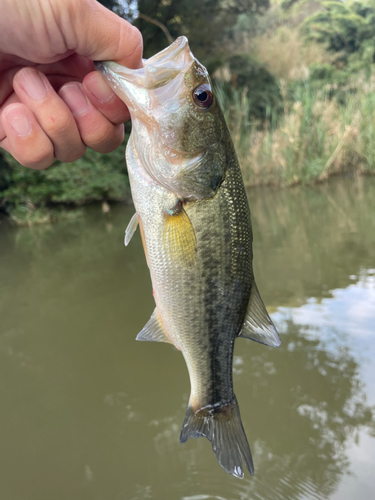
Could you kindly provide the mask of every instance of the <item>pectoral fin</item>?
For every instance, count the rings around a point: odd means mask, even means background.
[[[152,314],[150,319],[145,326],[137,336],[135,340],[144,341],[151,341],[172,343],[170,339],[165,331],[163,326],[158,316],[156,307]]]
[[[271,346],[278,347],[281,343],[278,333],[273,323],[268,314],[261,298],[255,282],[253,282],[249,304],[247,309],[244,323],[239,336],[245,338]]]
[[[125,241],[124,239],[125,246],[127,246],[131,240],[138,226],[138,216],[136,212],[131,219],[126,229],[125,234]]]
[[[193,265],[195,263],[196,255],[196,238],[194,229],[190,220],[184,209],[181,205],[179,205],[170,213],[166,212],[164,218],[163,245],[165,250],[171,257],[172,261],[176,262],[182,265],[189,266]]]

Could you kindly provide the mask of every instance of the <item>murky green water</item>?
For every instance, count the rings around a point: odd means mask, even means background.
[[[339,180],[324,186],[283,191],[255,190],[249,194],[254,230],[255,272],[260,291],[281,334],[282,346],[277,350],[241,339],[236,343],[234,383],[257,474],[242,481],[226,474],[219,466],[206,439],[178,443],[189,392],[189,379],[181,354],[168,344],[138,343],[133,340],[153,311],[151,286],[138,233],[126,250],[123,245],[124,230],[133,209],[117,206],[106,216],[96,207],[87,210],[83,219],[55,225],[16,229],[3,220],[0,226],[0,500],[212,500],[270,500],[289,499],[373,500],[375,494],[375,178]]]

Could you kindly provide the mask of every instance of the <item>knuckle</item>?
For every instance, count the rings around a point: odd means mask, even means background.
[[[47,135],[51,137],[62,136],[67,133],[70,133],[73,123],[73,118],[67,113],[63,112],[61,113],[57,113],[48,116],[48,117],[42,125],[42,127]]]
[[[92,149],[97,152],[104,153],[108,153],[112,151],[118,147],[122,142],[124,138],[124,129],[123,125],[119,125],[115,126],[110,126],[104,134],[102,130],[100,135],[93,136],[84,142]]]
[[[40,170],[42,170],[50,166],[54,160],[52,144],[46,144],[37,148],[33,147],[28,150],[26,155],[18,159],[21,164],[29,168]]]
[[[125,104],[117,97],[112,102],[108,104],[106,109],[101,110],[104,115],[108,118],[112,124],[117,125],[121,125],[130,119],[130,114]]]
[[[71,163],[77,160],[85,154],[87,147],[82,143],[76,147],[66,151],[56,154],[56,159],[62,162],[67,163]]]

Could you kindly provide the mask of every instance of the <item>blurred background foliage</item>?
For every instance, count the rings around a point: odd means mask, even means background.
[[[194,54],[210,71],[232,135],[247,185],[271,184],[283,186],[304,182],[321,181],[335,174],[370,174],[375,172],[375,0],[354,1],[288,0],[276,1],[262,0],[103,0],[102,3],[137,26],[144,36],[144,53],[146,58],[163,49],[179,35],[187,35]],[[129,198],[129,189],[123,147],[111,154],[103,155],[90,151],[73,164],[56,163],[44,172],[33,171],[20,166],[7,153],[0,157],[0,206],[17,220],[27,220],[39,210],[42,218],[57,204],[78,205],[94,201],[115,201]]]

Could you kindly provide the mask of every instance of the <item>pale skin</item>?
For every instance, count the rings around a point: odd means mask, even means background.
[[[85,153],[87,147],[102,153],[107,153],[117,148],[123,140],[124,134],[123,123],[129,119],[129,113],[125,105],[113,92],[93,66],[94,60],[112,60],[131,68],[141,67],[142,39],[140,32],[126,21],[120,18],[94,0],[0,0],[0,147],[7,151],[24,166],[36,169],[44,169],[51,165],[55,159],[66,162],[75,161]]]

